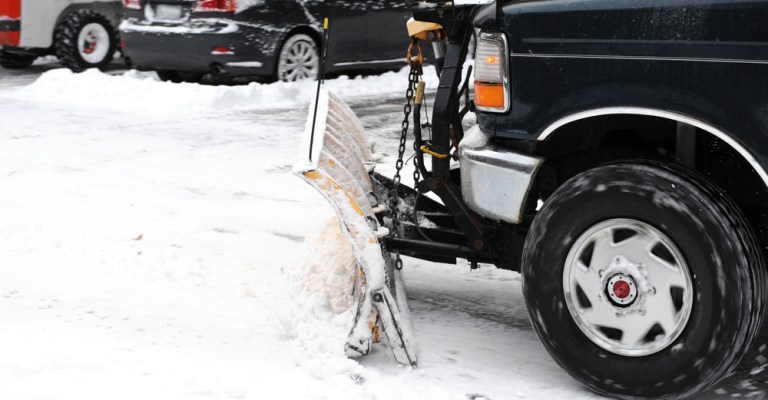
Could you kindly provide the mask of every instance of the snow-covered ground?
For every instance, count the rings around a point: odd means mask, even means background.
[[[351,260],[333,220],[332,211],[318,193],[290,173],[314,85],[310,83],[218,87],[157,82],[154,75],[132,71],[115,76],[93,71],[77,74],[57,68],[40,75],[0,75],[0,399],[165,399],[597,399],[561,370],[544,351],[527,321],[518,274],[485,267],[470,272],[468,265],[448,266],[406,259],[405,274],[421,357],[417,369],[399,367],[381,345],[367,358],[346,360],[343,347],[349,315],[344,272]],[[387,153],[380,170],[391,171],[407,74],[400,72],[358,79],[338,78],[327,85],[348,100],[360,116],[379,152]],[[764,398],[765,385],[747,371],[701,398],[749,397]]]

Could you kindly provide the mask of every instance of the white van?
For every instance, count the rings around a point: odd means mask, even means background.
[[[122,10],[121,0],[0,0],[0,66],[7,68],[24,68],[32,64],[37,57],[52,54],[57,56],[64,66],[76,71],[104,66],[111,61],[117,46],[117,27],[120,21]]]

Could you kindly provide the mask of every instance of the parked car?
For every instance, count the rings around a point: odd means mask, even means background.
[[[251,75],[286,81],[315,78],[318,74],[323,17],[331,17],[332,30],[327,71],[390,69],[403,65],[408,38],[405,32],[405,23],[411,15],[403,0],[379,0],[362,3],[340,1],[334,6],[329,2],[313,0],[124,0],[124,19],[120,27],[125,53],[132,64],[139,69],[157,70],[160,77],[167,80],[197,80],[205,74],[236,76]]]
[[[64,66],[76,71],[104,66],[111,62],[117,46],[116,29],[121,18],[120,0],[1,0],[0,5],[0,66],[7,68],[24,68],[30,66],[38,56],[56,55]]]

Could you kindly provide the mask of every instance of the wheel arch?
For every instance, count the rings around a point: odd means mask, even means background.
[[[322,34],[315,29],[310,26],[306,25],[299,25],[289,30],[284,34],[282,36],[279,41],[280,45],[276,52],[276,56],[277,56],[285,43],[289,38],[297,34],[304,34],[310,37],[314,40],[321,52],[322,50]],[[275,63],[275,70],[277,66],[277,63]]]
[[[313,38],[318,46],[318,48],[322,48],[322,37],[320,32],[315,29],[311,27],[306,25],[301,25],[303,26],[298,26],[289,31],[285,38],[286,39],[291,36],[295,34],[305,34]]]
[[[120,21],[122,10],[122,3],[114,0],[72,0],[65,2],[57,0],[22,0],[22,12],[21,47],[48,49],[53,47],[55,32],[61,22],[68,14],[83,9],[92,9],[104,15],[116,29]]]
[[[584,111],[573,114],[560,119],[543,130],[537,140],[543,142],[556,140],[558,134],[563,132],[573,123],[591,118],[622,115],[643,116],[663,119],[680,123],[700,129],[723,141],[731,148],[739,153],[745,161],[751,165],[760,177],[766,187],[768,187],[768,173],[760,164],[752,153],[732,135],[725,130],[707,122],[677,112],[649,108],[633,107],[610,107]]]
[[[697,171],[711,180],[734,200],[738,207],[742,210],[764,248],[768,245],[768,217],[763,210],[768,201],[768,173],[752,151],[730,131],[711,122],[678,112],[644,107],[607,107],[586,110],[568,115],[557,120],[545,128],[538,137],[537,147],[543,152],[546,159],[542,172],[537,178],[537,183],[544,192],[552,191],[572,175],[601,163],[630,158],[649,158],[681,165]],[[564,174],[557,173],[557,165],[574,165],[574,158],[578,166]],[[632,128],[638,124],[646,127],[649,132],[635,132]],[[712,161],[701,160],[711,155]],[[637,147],[646,143],[647,148]]]
[[[62,10],[57,17],[55,25],[57,27],[68,14],[82,10],[88,9],[104,16],[110,23],[115,31],[117,32],[120,23],[122,12],[122,8],[116,7],[113,3],[101,1],[103,2],[77,3],[71,4]]]

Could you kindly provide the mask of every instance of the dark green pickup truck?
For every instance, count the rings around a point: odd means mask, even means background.
[[[546,348],[565,370],[598,393],[624,398],[683,398],[698,393],[729,374],[749,349],[762,325],[767,293],[765,256],[768,240],[768,1],[708,0],[602,0],[459,2],[422,4],[414,14],[417,20],[439,23],[447,36],[434,109],[429,154],[449,154],[458,138],[458,172],[448,159],[433,158],[417,190],[435,193],[455,220],[440,227],[464,235],[437,244],[413,238],[389,240],[391,250],[432,260],[438,255],[495,263],[498,267],[521,271],[530,320]],[[476,44],[473,109],[478,125],[462,131],[459,91],[463,64],[472,36]]]

